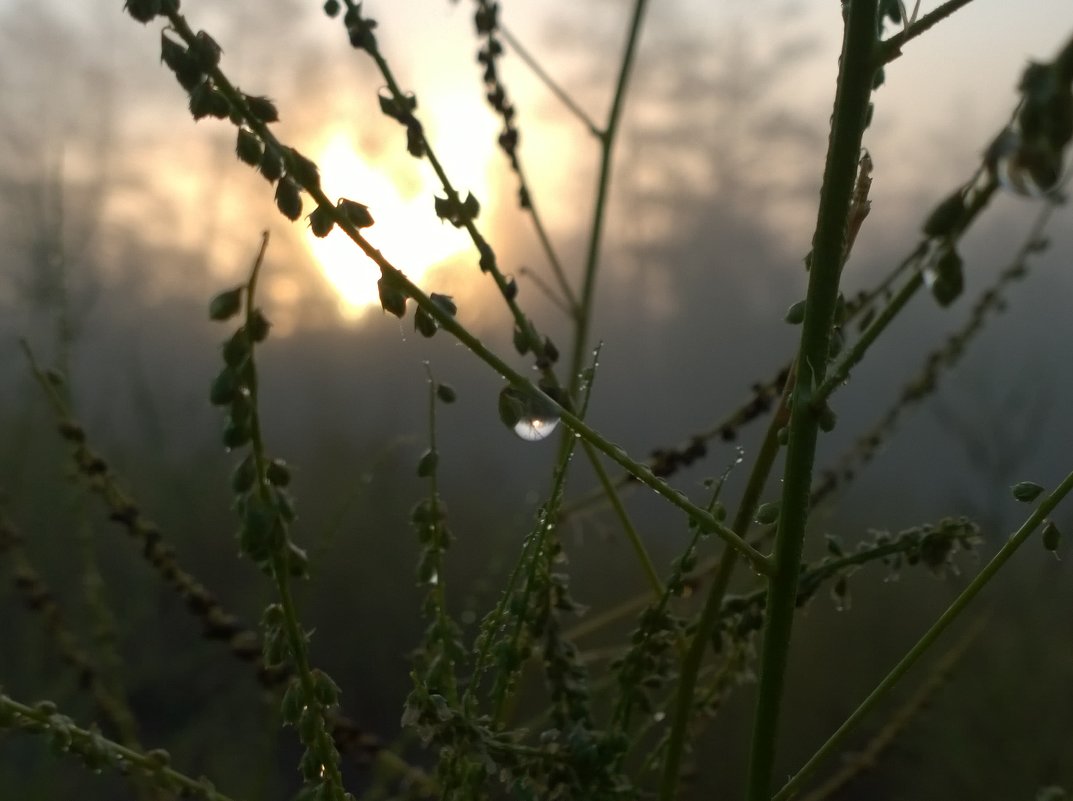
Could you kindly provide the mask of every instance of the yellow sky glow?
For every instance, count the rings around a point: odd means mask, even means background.
[[[345,133],[339,132],[330,136],[321,150],[313,155],[320,168],[324,189],[330,198],[346,197],[368,205],[376,224],[364,231],[367,238],[392,263],[419,285],[427,271],[471,247],[466,233],[438,220],[433,211],[433,196],[443,192],[428,164],[411,159],[404,169],[411,175],[393,180],[400,168],[397,164],[372,164],[364,160]],[[351,318],[359,316],[367,309],[379,305],[376,282],[379,277],[377,269],[342,231],[335,229],[326,238],[318,239],[307,229],[304,240],[318,267],[339,294],[342,314]],[[475,148],[467,154],[472,162],[484,162],[488,151]],[[488,193],[485,186],[469,187],[458,191],[473,191],[483,202],[487,202]],[[462,165],[466,174],[483,173],[484,163]]]

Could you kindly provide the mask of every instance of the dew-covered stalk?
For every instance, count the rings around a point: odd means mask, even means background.
[[[884,678],[858,707],[790,780],[772,797],[772,801],[788,801],[826,758],[839,749],[848,735],[886,695],[966,608],[970,603],[1032,534],[1041,527],[1049,514],[1073,489],[1073,472],[1070,472],[1052,492],[1048,494],[983,569],[979,572],[936,621]]]
[[[820,417],[811,402],[813,391],[824,378],[843,258],[846,229],[863,133],[868,122],[869,104],[875,71],[878,0],[854,0],[844,5],[845,29],[829,146],[821,194],[792,401],[782,499],[774,552],[774,573],[769,582],[758,695],[752,740],[747,795],[748,801],[766,801],[769,797],[784,680],[788,661],[800,565]]]

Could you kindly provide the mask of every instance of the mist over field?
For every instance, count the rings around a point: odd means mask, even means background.
[[[81,548],[94,549],[117,620],[124,677],[147,744],[165,746],[189,772],[225,777],[237,797],[284,799],[296,786],[291,732],[275,735],[265,700],[243,666],[226,659],[73,480],[53,417],[17,342],[25,337],[41,362],[66,371],[78,421],[185,563],[253,626],[268,598],[268,582],[238,553],[219,410],[207,398],[229,328],[207,320],[208,298],[245,280],[264,231],[270,232],[262,292],[273,333],[258,353],[266,441],[293,466],[299,514],[294,536],[309,552],[313,580],[299,590],[316,658],[341,684],[347,713],[390,742],[410,683],[408,657],[425,627],[413,578],[418,548],[408,517],[426,489],[414,470],[427,444],[427,371],[458,390],[458,403],[437,409],[442,494],[458,541],[446,559],[452,606],[470,628],[493,602],[547,491],[558,438],[526,443],[505,428],[496,411],[502,381],[444,332],[429,340],[367,301],[378,272],[358,251],[316,251],[303,219],[291,225],[276,210],[269,184],[234,157],[234,128],[224,121],[190,119],[185,95],[159,61],[159,25],[137,26],[118,3],[7,2],[0,10],[0,499],[76,624],[92,626],[80,608]],[[782,321],[787,307],[803,297],[842,27],[836,3],[693,3],[651,8],[617,150],[592,336],[601,346],[588,422],[637,459],[707,430],[790,360],[799,330]],[[819,555],[827,532],[853,545],[874,528],[894,531],[963,512],[981,523],[985,545],[962,563],[970,576],[1025,516],[1007,487],[1026,478],[1051,487],[1071,468],[1073,225],[1068,205],[1057,209],[1042,251],[934,394],[904,414],[895,434],[834,502],[817,511],[806,550]],[[368,238],[426,290],[454,297],[460,320],[515,367],[529,369],[512,347],[512,321],[468,240],[435,218],[429,172],[405,153],[405,131],[378,111],[375,68],[314,5],[291,0],[225,5],[187,0],[183,11],[223,45],[223,66],[245,91],[271,96],[280,108],[279,138],[314,158],[333,154],[350,182],[337,191],[368,205],[376,221]],[[986,594],[989,624],[944,688],[876,767],[838,798],[1027,798],[1047,783],[1073,785],[1069,565],[1031,542]],[[987,146],[1010,118],[1023,65],[1052,57],[1073,31],[1073,12],[1065,0],[1032,0],[1010,15],[1002,2],[982,0],[916,43],[888,69],[865,142],[875,164],[872,207],[844,272],[846,293],[870,289],[915,247],[927,212],[974,173]],[[565,351],[571,324],[542,288],[553,280],[495,139],[499,123],[483,101],[469,4],[412,1],[364,6],[381,23],[377,33],[451,175],[482,202],[480,222],[528,313]],[[887,584],[871,566],[853,586],[852,608],[840,613],[826,596],[813,600],[795,635],[782,773],[794,771],[965,584],[965,576],[937,580],[916,569]],[[1042,203],[1003,192],[964,242],[965,294],[945,310],[922,292],[833,400],[839,426],[821,441],[817,467],[829,465],[884,413],[1020,248]],[[566,270],[575,280],[584,261],[598,151],[592,136],[508,50],[504,78],[518,107],[522,159]],[[596,119],[605,115],[625,14],[619,4],[556,2],[505,7],[504,23]],[[564,534],[575,596],[597,610],[644,590],[644,579],[609,510],[599,507],[571,518]],[[81,714],[87,707],[9,581],[0,586],[0,684],[12,696],[51,698]],[[118,798],[125,785],[57,761],[34,741],[0,738],[0,798]],[[627,493],[629,509],[659,565],[667,566],[687,541],[685,518],[644,489]],[[724,763],[695,776],[690,797],[737,793],[746,740],[723,725],[695,747],[718,749]],[[700,503],[705,481],[757,448],[759,423],[673,477],[672,484]],[[590,467],[576,456],[568,502],[597,486]],[[744,728],[754,700],[748,687],[725,710]],[[740,495],[746,472],[729,476],[728,501]],[[1073,530],[1068,503],[1053,520]],[[230,743],[249,743],[255,767]]]

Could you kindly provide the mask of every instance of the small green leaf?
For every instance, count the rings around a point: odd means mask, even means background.
[[[246,286],[241,286],[218,294],[210,301],[209,312],[210,319],[217,321],[225,321],[239,312],[242,304],[242,295]]]
[[[1034,501],[1044,492],[1044,488],[1040,485],[1030,481],[1022,481],[1012,486],[1011,490],[1014,497],[1017,501],[1028,503]]]

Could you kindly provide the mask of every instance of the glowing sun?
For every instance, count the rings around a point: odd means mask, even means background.
[[[322,187],[331,200],[344,197],[366,204],[376,223],[362,233],[392,263],[419,285],[426,272],[472,247],[467,233],[437,219],[434,212],[434,195],[444,193],[427,162],[417,162],[404,153],[374,165],[362,159],[346,133],[333,134],[314,157],[320,168]],[[343,232],[336,229],[323,239],[316,237],[306,228],[305,241],[318,267],[339,294],[341,310],[346,316],[355,317],[379,302],[376,283],[380,272]],[[483,163],[466,165],[462,172],[472,175],[476,166],[479,184],[463,184],[459,192],[485,190]],[[482,163],[487,156],[482,154],[478,157]]]

